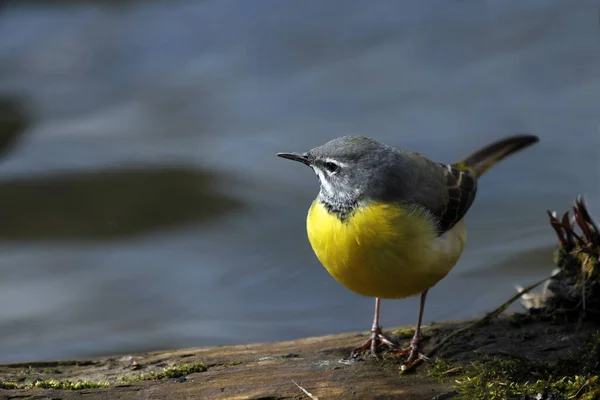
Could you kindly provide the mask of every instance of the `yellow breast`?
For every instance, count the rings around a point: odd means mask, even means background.
[[[377,203],[358,208],[344,222],[328,211],[318,199],[313,202],[307,217],[307,234],[312,247],[319,260],[334,278],[349,289],[361,295],[384,298],[403,298],[423,292],[433,286],[451,270],[458,260],[463,249],[466,237],[466,232],[462,220],[449,231],[438,237],[430,216],[421,209],[404,210],[396,205]]]

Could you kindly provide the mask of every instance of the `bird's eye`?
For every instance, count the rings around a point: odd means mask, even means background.
[[[338,171],[339,169],[339,165],[333,162],[326,162],[323,164],[325,169],[330,173],[334,173]]]

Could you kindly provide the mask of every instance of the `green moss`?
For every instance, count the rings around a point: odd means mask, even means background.
[[[539,393],[554,393],[559,394],[569,399],[600,400],[600,380],[598,374],[600,368],[598,361],[600,354],[600,333],[596,333],[574,353],[568,358],[553,364],[544,362],[531,361],[526,358],[508,354],[493,357],[486,354],[476,361],[466,365],[455,364],[442,360],[435,360],[430,363],[429,370],[429,375],[443,381],[454,379],[454,388],[458,394],[458,399],[487,400],[521,399],[534,398]],[[458,375],[451,379],[451,375]]]
[[[38,380],[32,381],[25,381],[21,382],[11,381],[0,381],[0,389],[6,389],[10,390],[39,388],[65,390],[74,390],[89,389],[107,387],[111,384],[107,381],[103,381],[97,382],[85,380],[81,381],[59,380],[54,379]],[[137,381],[148,380],[155,380],[184,377],[193,373],[206,371],[208,369],[204,363],[196,363],[177,366],[166,367],[161,370],[139,375],[132,378],[122,378],[120,383],[125,384]]]
[[[236,366],[241,364],[244,362],[238,361],[233,361],[228,364],[228,365],[232,366]]]
[[[96,388],[100,388],[109,386],[109,382],[103,381],[99,382],[87,381],[88,380],[74,382],[67,380],[58,381],[60,380],[48,379],[50,380],[39,380],[27,383],[7,382],[0,382],[0,388],[5,389],[21,389],[44,388],[67,390],[76,390]]]
[[[37,388],[46,388],[68,390],[76,390],[96,388],[106,387],[110,386],[108,382],[102,382],[82,381],[72,382],[68,380],[61,381],[50,379],[51,380],[38,381],[33,384],[32,387]]]
[[[17,383],[13,382],[9,382],[1,381],[0,384],[0,388],[8,390],[14,389],[18,389],[19,388]]]
[[[499,400],[525,398],[534,398],[539,393],[547,392],[560,394],[568,398],[589,400],[600,399],[600,383],[597,375],[576,375],[556,377],[552,374],[561,372],[553,370],[549,364],[532,362],[519,359],[504,359],[493,357],[487,357],[480,361],[474,362],[467,366],[456,366],[444,361],[435,361],[430,368],[429,374],[441,380],[447,380],[451,372],[460,374],[455,379],[454,390],[459,393],[457,399],[472,400]]]
[[[186,364],[179,366],[175,366],[163,368],[161,371],[151,372],[147,374],[141,374],[129,380],[131,381],[152,380],[168,379],[171,378],[177,378],[189,375],[193,373],[205,372],[209,368],[203,363],[195,363],[193,364]]]
[[[491,379],[486,373],[474,376],[469,376],[456,380],[455,390],[459,393],[458,399],[479,400],[477,399],[496,400],[514,399],[525,398],[537,398],[538,393],[556,393],[570,399],[592,400],[596,399],[600,399],[600,386],[598,383],[598,376],[579,376],[563,377],[555,381],[539,379],[535,381],[517,382],[512,382],[505,378],[501,378],[495,374]]]
[[[429,363],[428,375],[441,380],[445,379],[450,376],[455,375],[464,369],[460,365],[456,365],[448,361],[441,359],[436,359]]]
[[[412,328],[404,328],[393,331],[392,334],[394,335],[395,339],[401,340],[402,339],[410,339],[413,337],[415,330]]]
[[[459,394],[461,399],[483,399],[496,400],[507,399],[524,395],[534,395],[538,392],[526,390],[524,386],[530,386],[529,380],[534,376],[546,375],[545,366],[531,366],[521,360],[511,359],[507,360],[503,359],[490,357],[481,361],[474,362],[467,366],[463,374],[455,380],[455,389]],[[534,378],[537,385],[539,379]]]

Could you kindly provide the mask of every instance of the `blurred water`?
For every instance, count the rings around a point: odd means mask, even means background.
[[[189,0],[168,2],[55,4],[15,2],[0,10],[0,92],[23,95],[36,120],[0,166],[0,203],[11,226],[0,228],[0,362],[79,357],[149,349],[267,341],[370,328],[373,301],[348,292],[328,276],[312,254],[304,232],[305,213],[318,188],[312,172],[274,157],[277,151],[304,151],[342,134],[363,134],[449,163],[498,137],[519,131],[540,134],[541,143],[499,165],[482,180],[478,197],[467,219],[470,239],[463,257],[451,274],[430,292],[425,317],[427,321],[464,318],[482,314],[515,293],[513,283],[528,283],[551,272],[551,250],[555,241],[544,210],[565,211],[580,191],[586,195],[591,210],[600,216],[600,48],[597,3],[590,1],[378,1],[302,1]],[[418,299],[383,302],[383,326],[415,323]],[[116,184],[114,175],[133,169],[142,172],[126,175],[130,180]],[[176,187],[163,181],[185,176]]]

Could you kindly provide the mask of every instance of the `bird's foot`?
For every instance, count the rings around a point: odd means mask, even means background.
[[[351,357],[357,357],[361,353],[366,350],[370,350],[372,355],[377,356],[377,351],[380,345],[385,345],[393,350],[397,350],[397,345],[392,342],[389,338],[382,333],[381,327],[377,327],[372,329],[370,337],[366,342],[352,351]]]
[[[411,368],[414,362],[418,359],[424,360],[428,362],[429,358],[423,354],[419,352],[419,346],[420,338],[413,338],[410,343],[409,347],[402,349],[394,351],[394,354],[403,355],[408,355],[405,361],[401,366],[401,370],[407,370]]]

